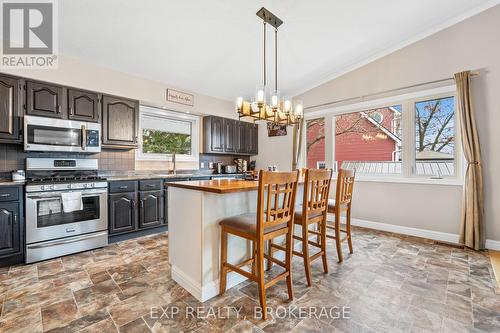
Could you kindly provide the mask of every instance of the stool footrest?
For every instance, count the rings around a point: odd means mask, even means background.
[[[237,266],[228,263],[224,263],[224,266],[230,270],[234,271],[244,276],[253,281],[256,281],[256,279],[254,275],[253,274],[242,269]]]
[[[283,262],[273,257],[266,254],[263,256],[268,260],[284,268],[286,268],[286,264]]]
[[[286,271],[278,275],[266,283],[265,282],[265,287],[266,289],[272,286],[283,279],[285,279],[289,274],[290,273]]]

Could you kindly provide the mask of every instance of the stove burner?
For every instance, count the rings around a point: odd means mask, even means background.
[[[98,176],[96,172],[88,172],[77,171],[65,172],[61,171],[57,172],[39,172],[28,174],[27,178],[27,182],[32,183],[47,183],[70,182],[97,181],[105,181],[106,178]]]

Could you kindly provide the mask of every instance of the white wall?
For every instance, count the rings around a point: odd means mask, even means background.
[[[66,85],[139,100],[141,104],[169,109],[175,111],[203,115],[211,114],[229,118],[236,118],[233,102],[228,101],[197,93],[189,90],[127,74],[91,64],[80,60],[64,56],[59,56],[59,65],[57,69],[33,70],[6,70],[5,72],[14,75]],[[166,88],[172,88],[194,94],[194,107],[166,101]],[[136,160],[135,169],[152,170],[163,170],[172,168],[170,164],[164,161],[152,161]],[[177,162],[177,169],[195,169],[199,167],[197,162]],[[200,132],[200,148],[202,145]]]
[[[259,122],[259,154],[255,157],[256,161],[256,169],[267,169],[267,165],[276,165],[279,171],[290,171],[292,164],[292,128],[288,127],[286,136],[268,137],[267,127],[265,122]]]
[[[500,5],[397,51],[313,89],[297,97],[303,100],[306,107],[335,100],[339,100],[451,77],[457,72],[469,69],[480,71],[480,77],[473,79],[473,95],[482,150],[485,179],[485,222],[486,238],[500,241],[500,171],[500,155],[497,150],[500,145],[500,102],[499,96],[500,88]],[[462,188],[457,186],[402,184],[357,182],[356,187],[354,217],[378,222],[452,233],[457,234],[459,230],[460,195]],[[289,151],[291,161],[291,152],[286,141],[282,146],[260,142],[258,161],[271,155],[271,151]],[[286,158],[280,155],[281,160]]]
[[[234,103],[228,101],[192,92],[184,88],[177,88],[171,85],[142,78],[95,65],[76,59],[61,55],[59,58],[59,65],[57,69],[13,70],[5,70],[6,73],[71,86],[130,98],[140,100],[142,104],[160,107],[164,107],[176,111],[188,112],[200,114],[211,114],[226,117],[235,118],[234,107]],[[172,88],[187,92],[194,94],[194,107],[166,101],[166,88]]]

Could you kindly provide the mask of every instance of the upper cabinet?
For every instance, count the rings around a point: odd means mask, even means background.
[[[248,154],[253,155],[257,155],[258,153],[258,125],[253,123],[247,123],[247,136],[246,134],[247,141],[246,145],[247,143]]]
[[[100,96],[96,93],[69,88],[67,92],[68,98],[68,119],[82,121],[94,122],[98,122],[100,117],[101,109]]]
[[[7,76],[0,76],[0,142],[11,143],[18,143],[22,141],[21,133],[22,99],[22,81],[19,79]]]
[[[41,82],[27,81],[26,86],[26,114],[31,115],[48,117],[59,118],[65,118],[66,104],[64,100],[64,88],[60,86]]]
[[[258,154],[258,125],[241,121],[213,116],[203,117],[203,143],[204,153],[222,153],[229,154],[252,155]]]
[[[103,96],[102,101],[102,145],[115,148],[136,148],[138,144],[138,128],[139,106],[138,101],[109,96]]]
[[[30,115],[66,119],[89,122],[99,122],[101,110],[100,94],[93,92],[42,82],[30,81],[26,81],[26,114]]]

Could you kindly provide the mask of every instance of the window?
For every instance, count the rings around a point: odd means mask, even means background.
[[[320,118],[316,119],[306,120],[306,145],[307,167],[310,168],[319,168],[325,165],[325,118]]]
[[[141,146],[138,150],[138,158],[144,160],[170,160],[175,152],[177,160],[186,161],[197,161],[199,150],[199,117],[165,110],[151,107],[141,106],[140,117]]]
[[[438,177],[454,175],[455,169],[454,163],[455,155],[455,115],[454,96],[414,102],[415,116],[415,171],[417,175],[425,175]]]
[[[461,179],[463,162],[458,132],[455,109],[455,86],[446,86],[418,92],[411,92],[403,95],[339,106],[328,110],[313,112],[310,119],[306,119],[307,130],[304,135],[306,146],[307,167],[314,168],[323,165],[332,165],[335,171],[340,168],[356,169],[358,176],[388,177],[412,178],[418,182],[431,178],[435,179],[450,178],[451,183]],[[325,126],[330,120],[332,125],[332,133],[325,131]]]
[[[395,105],[366,111],[348,113],[335,117],[335,129],[334,148],[336,165],[341,167],[350,169],[355,168],[358,173],[369,174],[401,174],[402,168],[401,156],[402,144],[401,116],[402,112],[402,105]]]

